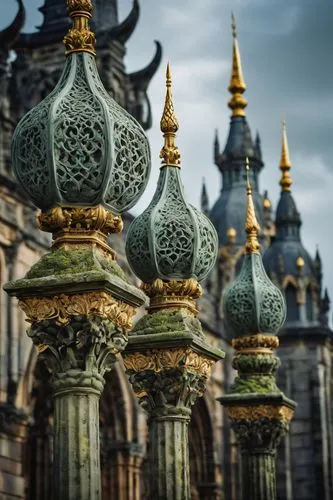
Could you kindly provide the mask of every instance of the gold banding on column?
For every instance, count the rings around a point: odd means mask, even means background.
[[[110,257],[115,258],[115,253],[108,244],[107,239],[108,234],[121,232],[123,228],[123,222],[121,216],[115,216],[101,205],[96,207],[86,208],[81,207],[73,208],[65,208],[58,206],[46,212],[41,212],[38,218],[39,225],[41,230],[52,233],[54,241],[52,246],[55,248],[69,249],[95,246],[99,248]]]
[[[151,283],[142,283],[141,288],[148,297],[150,297],[150,312],[182,309],[186,309],[193,315],[197,315],[198,311],[196,307],[196,300],[202,296],[202,288],[198,281],[192,278],[185,280],[174,280],[164,281],[160,279],[157,279]]]
[[[253,421],[257,421],[262,419],[275,420],[281,420],[285,421],[289,423],[294,415],[294,410],[284,405],[266,405],[261,405],[235,406],[231,406],[227,408],[227,412],[230,419],[237,421],[242,420]]]
[[[84,317],[96,316],[107,318],[120,327],[128,329],[132,327],[132,319],[136,312],[136,308],[113,298],[110,294],[103,291],[97,291],[88,293],[73,295],[68,295],[62,294],[58,296],[50,297],[36,297],[22,298],[19,302],[19,307],[25,312],[27,321],[32,324],[47,320],[54,319],[56,323],[61,326],[68,325],[72,317],[79,316],[86,316]]]
[[[95,34],[90,30],[89,21],[91,19],[93,8],[91,0],[67,0],[68,12],[73,22],[72,26],[64,38],[64,42],[66,49],[66,56],[76,52],[87,52],[96,55],[95,47],[96,41]]]

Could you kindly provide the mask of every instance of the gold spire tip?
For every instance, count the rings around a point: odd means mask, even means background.
[[[247,100],[241,95],[245,92],[246,88],[243,75],[240,55],[237,38],[236,23],[234,15],[232,13],[232,24],[233,46],[232,73],[230,83],[228,89],[232,96],[228,103],[229,107],[232,111],[233,116],[245,116],[244,110],[247,105]]]
[[[164,136],[164,145],[160,153],[160,158],[162,158],[162,166],[180,166],[180,153],[178,148],[175,144],[175,140],[176,134],[179,128],[179,124],[175,114],[171,86],[172,88],[172,80],[170,66],[168,62],[166,72],[166,96],[164,109],[160,124],[161,130]]]
[[[247,239],[245,247],[247,254],[258,253],[260,249],[260,245],[258,239],[258,234],[260,230],[260,227],[256,217],[252,194],[252,190],[249,178],[249,173],[250,167],[248,158],[246,158],[246,180],[247,202],[247,212],[245,226],[245,230],[247,234]]]
[[[66,49],[66,56],[76,52],[87,52],[96,55],[95,47],[96,39],[95,34],[90,30],[89,21],[91,18],[93,9],[92,0],[67,0],[68,12],[73,23],[67,34],[64,38],[64,42]]]
[[[282,176],[280,180],[280,184],[283,191],[291,191],[292,180],[290,174],[291,164],[288,145],[286,127],[286,123],[283,119],[282,124],[282,145],[280,165],[280,169],[282,172]]]

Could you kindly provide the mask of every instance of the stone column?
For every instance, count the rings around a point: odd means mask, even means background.
[[[189,452],[188,439],[188,426],[191,416],[191,407],[203,394],[214,363],[224,357],[223,352],[210,346],[206,341],[199,321],[196,317],[188,297],[189,285],[188,280],[178,282],[174,280],[164,284],[159,279],[159,300],[152,300],[150,312],[138,322],[129,338],[129,343],[123,355],[125,366],[134,390],[141,404],[149,413],[149,441],[150,499],[169,500],[190,500]],[[152,295],[155,286],[144,285],[144,290]],[[168,297],[168,290],[173,289],[175,294]],[[198,286],[193,279],[192,285]]]
[[[280,362],[272,350],[278,346],[278,337],[271,335],[256,334],[251,336],[237,338],[232,342],[236,352],[233,361],[234,368],[238,370],[238,376],[228,395],[223,396],[220,400],[225,407],[240,447],[241,457],[242,498],[248,500],[276,500],[276,457],[278,446],[282,438],[288,431],[290,421],[293,415],[296,404],[285,396],[276,385],[275,374]]]
[[[24,279],[9,283],[6,287],[7,292],[19,298],[19,305],[24,311],[31,326],[28,333],[51,375],[51,388],[54,401],[54,500],[101,500],[99,428],[99,399],[104,386],[104,374],[112,369],[119,353],[125,348],[127,341],[127,332],[137,308],[145,302],[144,294],[128,283],[116,262],[114,253],[106,243],[106,234],[122,228],[121,219],[107,212],[101,207],[86,209],[63,209],[58,207],[39,217],[44,230],[52,230],[55,238],[51,252],[47,254],[32,268]]]

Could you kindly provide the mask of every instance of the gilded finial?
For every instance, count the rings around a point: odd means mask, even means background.
[[[237,232],[235,228],[231,227],[230,226],[227,230],[226,235],[227,235],[228,243],[235,243],[237,235]]]
[[[286,124],[284,120],[282,123],[282,148],[280,164],[280,168],[282,172],[282,176],[280,182],[281,188],[282,186],[282,191],[291,191],[292,180],[290,174],[291,164],[288,145],[286,129]]]
[[[272,205],[270,200],[268,196],[268,192],[266,190],[264,194],[263,204],[263,208],[266,210],[268,210],[272,208]]]
[[[76,52],[87,52],[96,55],[95,47],[96,39],[95,34],[90,30],[89,21],[91,18],[93,9],[92,0],[67,0],[68,12],[72,20],[73,24],[64,38],[64,42],[66,49],[66,56]]]
[[[233,52],[232,73],[230,83],[228,89],[232,95],[232,97],[229,102],[228,105],[232,112],[233,116],[244,116],[245,114],[244,110],[247,105],[247,100],[241,95],[245,92],[246,88],[243,76],[241,61],[237,37],[236,23],[234,15],[232,13],[232,24],[233,46]]]
[[[161,130],[164,136],[164,145],[160,153],[160,158],[162,158],[162,166],[180,166],[180,160],[181,156],[178,148],[175,144],[175,140],[176,134],[179,128],[179,124],[175,115],[171,87],[172,83],[170,66],[168,62],[166,73],[166,87],[167,89],[164,109],[160,124]]]
[[[300,256],[296,259],[296,265],[298,270],[301,271],[305,264],[305,263],[304,259]]]
[[[253,202],[251,185],[249,179],[249,171],[250,167],[248,158],[246,158],[246,179],[247,201],[247,213],[245,225],[245,230],[247,234],[247,241],[245,247],[246,253],[250,254],[259,252],[260,246],[258,239],[258,234],[260,230],[259,224],[257,220]]]

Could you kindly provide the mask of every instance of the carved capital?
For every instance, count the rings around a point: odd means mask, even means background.
[[[202,396],[206,386],[206,382],[210,375],[214,361],[188,348],[154,349],[144,352],[125,353],[123,357],[125,366],[134,390],[141,404],[150,414],[159,415],[174,415],[175,407],[183,414],[185,409],[190,409],[197,398]]]
[[[86,317],[95,316],[108,319],[120,328],[129,329],[132,325],[132,319],[136,311],[134,307],[118,300],[114,299],[109,293],[100,291],[75,295],[67,295],[63,294],[52,297],[34,297],[22,298],[19,302],[19,307],[24,311],[27,316],[27,321],[33,324],[48,320],[54,320],[57,325],[62,326],[68,325],[73,317]]]
[[[164,281],[160,279],[157,279],[151,283],[142,283],[141,288],[148,297],[150,297],[150,312],[161,311],[165,310],[186,308],[193,316],[198,314],[196,307],[195,301],[202,296],[202,288],[198,281],[192,278],[185,280],[176,280]]]
[[[278,407],[273,405],[258,405],[260,406],[236,407],[229,407],[227,410],[232,422],[231,426],[235,433],[242,452],[253,453],[275,453],[281,440],[289,430],[289,423],[293,415],[293,410],[287,407],[283,406]]]
[[[108,319],[97,316],[76,316],[71,318],[68,324],[59,326],[55,319],[44,320],[33,324],[28,331],[28,335],[33,341],[38,350],[40,359],[44,361],[49,372],[53,374],[53,382],[58,388],[73,387],[91,388],[97,391],[102,387],[104,374],[111,369],[116,359],[116,355],[124,349],[127,343],[127,335]]]

